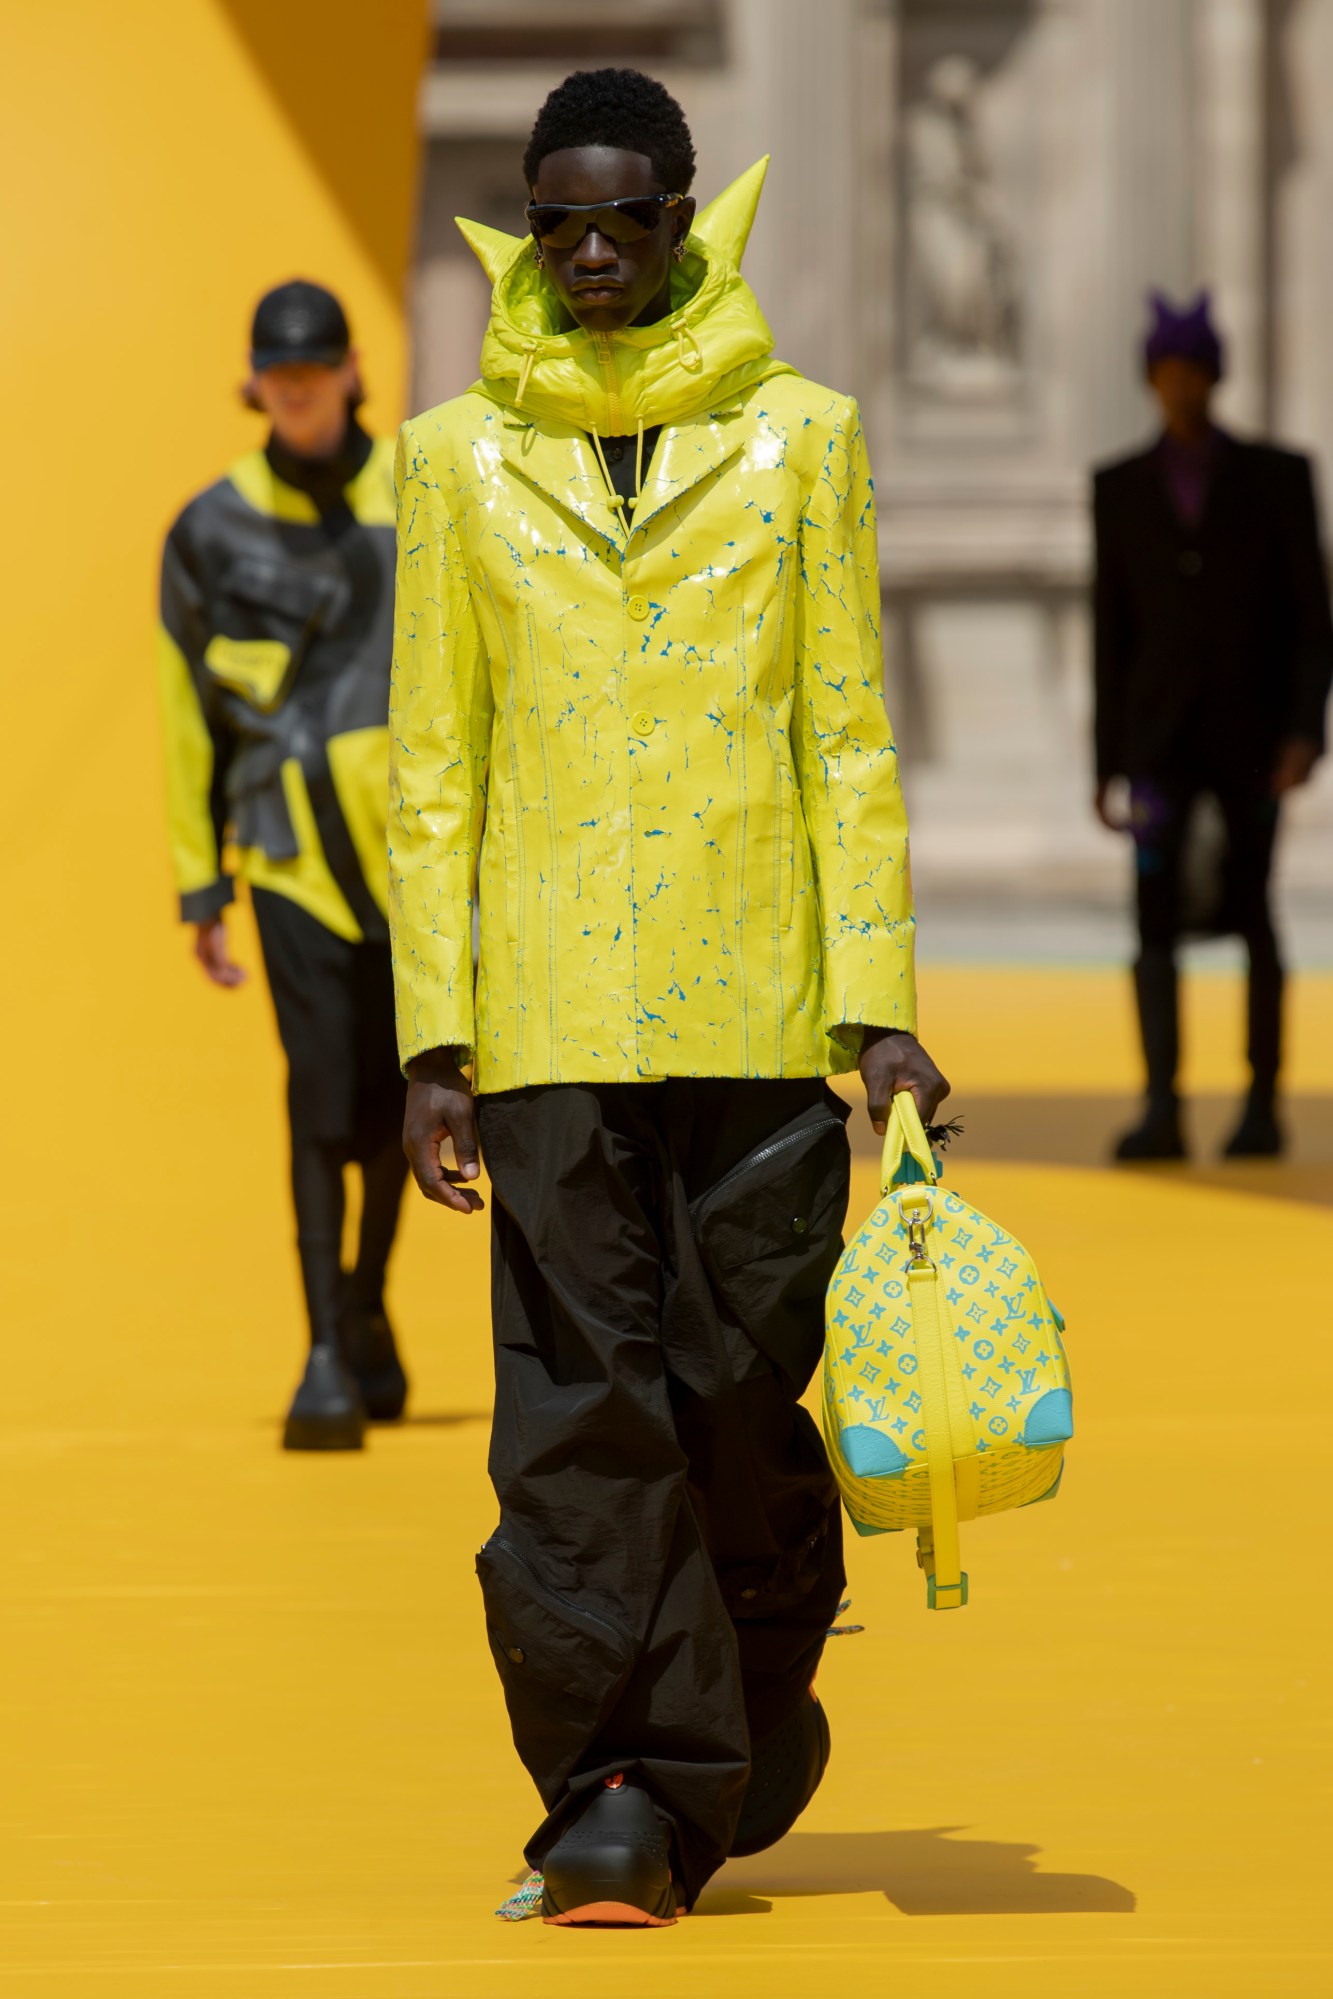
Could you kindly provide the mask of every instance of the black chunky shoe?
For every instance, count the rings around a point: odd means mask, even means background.
[[[791,1717],[752,1745],[751,1773],[729,1857],[741,1857],[759,1852],[777,1843],[791,1830],[814,1796],[828,1763],[832,1743],[826,1714],[813,1689]]]
[[[678,1917],[670,1866],[668,1827],[659,1819],[650,1796],[617,1776],[607,1779],[544,1857],[542,1914],[544,1922],[560,1926],[593,1925],[670,1926]]]
[[[1271,1100],[1250,1098],[1240,1121],[1223,1148],[1223,1157],[1231,1159],[1246,1158],[1273,1158],[1281,1156],[1285,1148],[1285,1138]]]
[[[1173,1100],[1169,1102],[1149,1100],[1143,1120],[1120,1138],[1114,1149],[1113,1159],[1124,1162],[1184,1160],[1187,1156],[1178,1103]]]
[[[403,1416],[409,1385],[398,1354],[392,1328],[382,1308],[368,1310],[353,1306],[348,1308],[343,1321],[342,1348],[348,1368],[356,1379],[367,1416],[373,1422],[395,1422]]]
[[[312,1346],[305,1371],[287,1415],[282,1442],[284,1450],[350,1450],[363,1448],[367,1416],[355,1378],[346,1367],[337,1348],[330,1343]]]

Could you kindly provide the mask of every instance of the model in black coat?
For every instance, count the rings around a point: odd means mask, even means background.
[[[1098,812],[1111,825],[1107,788],[1116,777],[1129,779],[1141,947],[1135,979],[1148,1074],[1148,1114],[1117,1148],[1121,1158],[1182,1156],[1184,1149],[1176,1087],[1179,1044],[1175,946],[1181,930],[1181,865],[1189,814],[1200,792],[1216,796],[1229,834],[1225,927],[1245,937],[1250,957],[1249,1054],[1253,1080],[1247,1110],[1227,1149],[1234,1156],[1281,1150],[1274,1104],[1280,1056],[1282,968],[1269,907],[1268,886],[1281,794],[1307,778],[1324,747],[1324,711],[1333,670],[1333,629],[1310,462],[1299,454],[1236,439],[1210,426],[1207,410],[1217,373],[1194,358],[1170,354],[1155,360],[1149,375],[1166,417],[1166,431],[1154,446],[1095,473],[1095,728]]]
[[[1324,747],[1324,712],[1333,664],[1333,634],[1310,462],[1305,456],[1214,431],[1213,463],[1202,517],[1192,526],[1177,514],[1163,469],[1162,443],[1103,468],[1093,477],[1096,548],[1096,751],[1098,779],[1159,775],[1201,756],[1229,775],[1273,777],[1282,745],[1293,739]]]

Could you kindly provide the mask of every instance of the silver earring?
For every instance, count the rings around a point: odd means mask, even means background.
[[[685,253],[685,246],[683,242],[677,242],[673,247],[673,256],[678,263],[683,261]]]

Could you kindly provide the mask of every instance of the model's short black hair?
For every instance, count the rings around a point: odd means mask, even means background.
[[[572,72],[547,98],[538,113],[522,163],[527,186],[534,186],[542,160],[551,152],[588,146],[603,146],[631,151],[648,156],[666,192],[687,193],[695,172],[695,155],[690,131],[681,107],[660,81],[628,67]]]

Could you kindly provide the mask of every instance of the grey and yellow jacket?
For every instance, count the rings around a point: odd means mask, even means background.
[[[394,539],[393,445],[372,439],[353,422],[339,459],[319,467],[286,454],[276,442],[245,457],[186,507],[167,536],[162,573],[159,675],[163,708],[171,847],[182,921],[199,922],[215,916],[232,899],[232,873],[298,903],[331,931],[350,940],[387,938],[387,711],[392,639]]]

